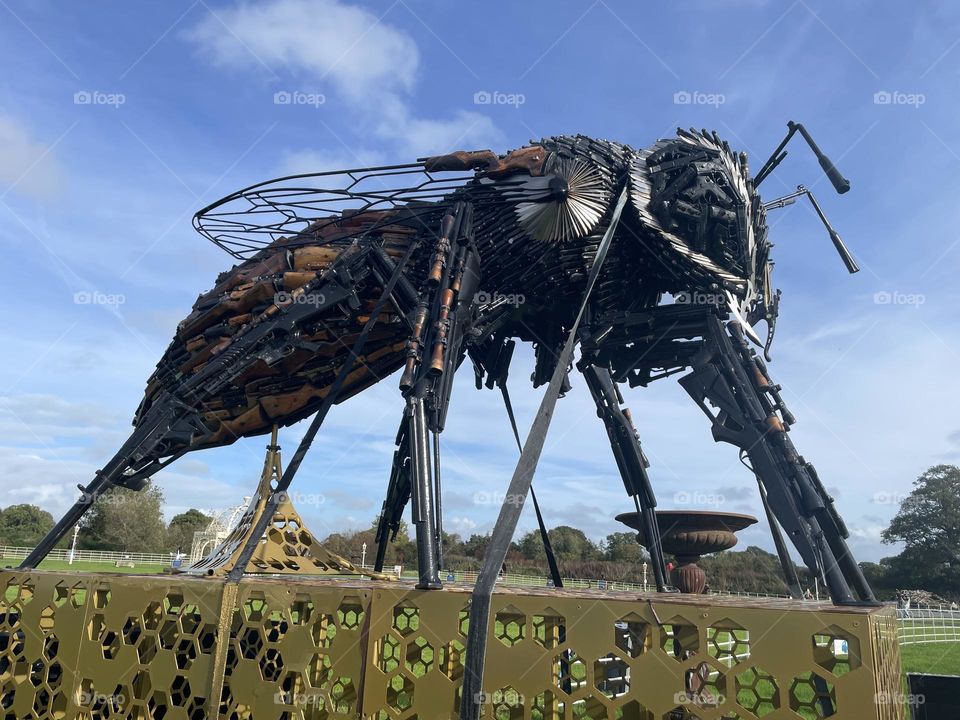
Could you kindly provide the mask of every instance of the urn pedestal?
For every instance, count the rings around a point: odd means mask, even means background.
[[[705,572],[697,564],[702,556],[732,548],[737,544],[736,532],[756,523],[758,518],[744,514],[709,511],[666,510],[655,512],[663,550],[676,558],[676,565],[671,574],[671,582],[684,594],[704,594],[707,581]],[[618,514],[617,520],[638,531],[638,541],[647,548],[647,540],[644,536],[637,512]]]

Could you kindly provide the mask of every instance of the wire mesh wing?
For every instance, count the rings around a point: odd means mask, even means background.
[[[324,228],[352,213],[384,212],[384,222],[396,221],[396,210],[401,209],[414,219],[420,214],[433,214],[443,204],[452,202],[451,195],[474,177],[474,171],[440,172],[426,170],[423,163],[408,164],[285,176],[257,184],[236,192],[199,211],[194,218],[194,227],[204,236],[238,259],[245,259],[282,237],[294,244],[300,242],[317,243]]]

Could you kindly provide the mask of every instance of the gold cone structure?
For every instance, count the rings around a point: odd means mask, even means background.
[[[306,527],[288,495],[284,494],[264,534],[250,559],[245,573],[331,575],[365,575],[381,579],[390,579],[386,576],[356,567],[348,560],[324,548]],[[280,448],[277,443],[278,429],[274,425],[257,489],[241,519],[225,539],[205,557],[179,572],[222,576],[235,566],[241,552],[259,519],[266,510],[267,503],[282,475]]]

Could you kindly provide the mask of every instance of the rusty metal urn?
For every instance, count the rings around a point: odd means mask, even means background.
[[[734,547],[738,542],[736,532],[756,523],[758,518],[744,514],[708,511],[665,510],[655,512],[664,552],[674,555],[677,563],[671,574],[672,583],[684,594],[703,594],[706,587],[706,574],[697,563],[703,555],[714,553]],[[646,548],[647,544],[636,512],[617,515],[615,519],[638,531],[638,541]]]

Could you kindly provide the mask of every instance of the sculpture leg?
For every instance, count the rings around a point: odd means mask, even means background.
[[[665,575],[665,566],[658,525],[655,512],[656,500],[646,469],[649,465],[640,445],[639,439],[628,409],[622,407],[622,398],[608,369],[581,360],[577,368],[583,373],[597,408],[597,414],[604,423],[626,492],[633,498],[637,510],[644,541],[650,553],[655,581],[659,592],[675,591],[668,585]]]
[[[702,349],[692,361],[693,372],[680,379],[680,383],[710,419],[715,440],[731,443],[746,453],[758,478],[766,491],[770,507],[810,570],[823,578],[835,604],[856,603],[854,592],[861,602],[876,603],[875,598],[846,543],[847,531],[813,466],[799,455],[787,434],[792,418],[780,399],[779,388],[771,382],[761,361],[747,344],[739,325],[733,322],[724,327],[719,317],[712,315],[708,320]]]
[[[388,536],[396,533],[406,501],[412,499],[412,520],[416,533],[420,590],[442,588],[439,576],[441,561],[441,519],[439,438],[449,405],[453,376],[462,359],[479,276],[479,260],[472,242],[472,206],[458,202],[443,219],[428,278],[420,290],[414,316],[413,329],[407,345],[407,358],[400,383],[406,402],[404,419],[399,432],[387,497],[378,528],[378,565],[382,566]]]

